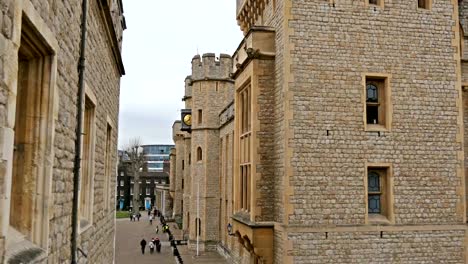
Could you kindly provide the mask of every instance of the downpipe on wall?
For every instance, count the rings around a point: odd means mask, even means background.
[[[75,151],[73,177],[73,193],[72,216],[72,226],[71,249],[71,264],[77,264],[77,255],[78,249],[77,245],[78,235],[78,211],[80,179],[81,159],[82,132],[83,128],[83,111],[85,91],[85,53],[86,45],[87,23],[88,0],[82,0],[81,32],[80,51],[80,56],[78,64],[78,75],[79,73],[78,90],[77,111],[76,118],[77,124],[75,137]],[[80,248],[79,252],[83,252]],[[87,256],[83,253],[86,258]]]

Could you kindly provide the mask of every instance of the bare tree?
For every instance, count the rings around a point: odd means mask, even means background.
[[[132,201],[133,205],[132,210],[134,214],[139,214],[140,198],[140,171],[142,171],[145,161],[145,155],[141,146],[141,138],[133,138],[129,140],[129,144],[125,149],[127,155],[130,160],[132,174],[133,174],[134,183],[133,188],[133,194]]]

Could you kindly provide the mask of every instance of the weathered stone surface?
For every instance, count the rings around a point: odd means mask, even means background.
[[[40,166],[44,163],[51,163],[50,193],[44,194],[50,203],[44,206],[50,210],[47,219],[48,230],[47,245],[42,248],[46,253],[46,258],[41,262],[48,263],[70,263],[70,245],[72,204],[75,130],[76,126],[78,75],[77,69],[80,45],[81,1],[29,0],[22,1],[10,0],[1,0],[0,8],[0,131],[12,128],[15,119],[16,91],[18,72],[18,43],[13,43],[21,34],[22,17],[29,19],[36,34],[44,37],[33,41],[46,41],[53,50],[53,58],[56,65],[50,69],[54,72],[56,93],[50,95],[54,101],[49,103],[57,106],[54,113],[50,117],[53,122],[54,129],[48,136],[53,139],[51,152],[55,155],[34,161]],[[86,69],[85,82],[98,101],[95,110],[94,182],[92,211],[92,224],[89,229],[80,231],[79,246],[88,255],[88,259],[80,258],[80,263],[112,263],[113,259],[114,220],[115,210],[115,175],[105,175],[105,161],[107,120],[111,120],[113,126],[111,142],[111,163],[115,165],[117,144],[119,88],[121,74],[113,54],[109,52],[113,43],[109,37],[99,1],[89,1]],[[12,161],[10,155],[13,144],[12,138],[0,132],[0,156],[9,158],[0,162],[0,212],[4,211],[9,203],[10,190],[5,189],[11,182],[11,173]],[[0,214],[0,263],[4,262],[5,250],[8,241],[8,220]],[[118,36],[122,36],[121,13],[118,8],[112,13]],[[109,192],[104,191],[104,181],[110,181]],[[107,192],[110,205],[106,206],[104,196]],[[38,208],[30,213],[43,211]],[[2,153],[7,149],[9,153]]]

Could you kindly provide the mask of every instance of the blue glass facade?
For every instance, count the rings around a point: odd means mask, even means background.
[[[162,171],[164,162],[169,160],[169,156],[171,148],[174,148],[174,145],[142,145],[146,158],[148,171]]]

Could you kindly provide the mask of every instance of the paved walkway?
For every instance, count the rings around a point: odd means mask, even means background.
[[[146,212],[141,212],[142,216],[139,221],[133,222],[126,218],[116,220],[115,263],[118,264],[152,264],[157,263],[172,264],[176,264],[175,258],[173,257],[172,250],[168,241],[168,235],[162,232],[162,229],[158,219],[154,220],[152,225],[149,224],[148,217]],[[161,253],[154,252],[153,254],[150,254],[148,246],[149,243],[153,237],[158,237],[162,242]],[[141,254],[140,242],[143,237],[148,242],[144,255]],[[159,234],[155,233],[156,223],[159,225]]]
[[[146,212],[141,212],[142,216],[139,221],[133,222],[126,218],[116,220],[115,264],[152,264],[156,263],[171,264],[176,264],[175,258],[172,253],[172,249],[168,241],[168,234],[162,233],[162,229],[158,219],[154,220],[152,225],[149,224],[148,217]],[[227,262],[224,258],[215,252],[200,252],[200,256],[196,257],[195,251],[190,250],[184,245],[178,245],[177,247],[181,255],[184,264],[226,264]],[[144,256],[141,254],[140,241],[144,237],[148,244],[152,237],[157,237],[162,241],[161,253],[156,253],[150,254],[147,245]],[[171,231],[175,237],[182,236],[181,230],[178,230],[175,224],[169,223]],[[155,234],[156,222],[159,226],[159,234]]]

